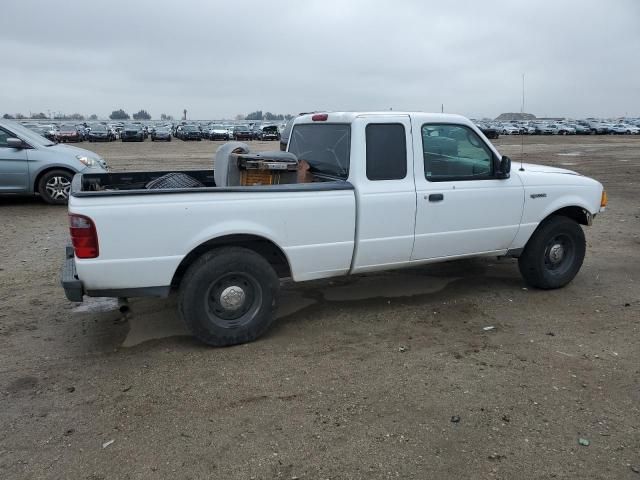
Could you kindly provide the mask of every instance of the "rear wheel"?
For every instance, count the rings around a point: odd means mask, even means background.
[[[38,183],[38,191],[45,202],[56,205],[67,204],[73,173],[65,170],[53,170],[44,174],[40,179]]]
[[[584,234],[579,224],[573,220],[563,216],[551,216],[540,225],[527,244],[518,262],[521,274],[527,283],[535,287],[543,289],[553,289],[562,287],[569,283],[577,274],[581,267],[585,256],[586,246]]]
[[[204,254],[189,268],[181,283],[178,305],[179,313],[194,336],[204,343],[215,346],[227,346],[249,342],[258,338],[267,330],[273,321],[279,287],[279,279],[271,265],[261,256],[251,250],[237,247],[224,247]]]

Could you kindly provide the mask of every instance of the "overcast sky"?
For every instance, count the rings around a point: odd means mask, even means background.
[[[178,117],[186,107],[190,119],[229,118],[258,109],[282,114],[314,110],[415,110],[452,112],[474,117],[494,117],[502,112],[521,111],[522,73],[525,77],[525,110],[539,116],[640,116],[640,0],[427,1],[325,0],[162,1],[78,0],[50,1],[18,0],[3,2],[0,17],[0,113],[58,112],[106,115],[120,107],[131,113],[145,108],[157,119],[162,112]]]

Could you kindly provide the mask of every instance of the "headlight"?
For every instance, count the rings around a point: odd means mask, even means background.
[[[98,163],[94,158],[86,157],[88,156],[77,155],[76,158],[87,167],[94,167],[98,165]]]

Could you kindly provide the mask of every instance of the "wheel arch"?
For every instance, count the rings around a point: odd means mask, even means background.
[[[573,205],[560,208],[554,211],[548,215],[543,219],[541,223],[552,216],[563,216],[571,219],[582,225],[589,226],[591,225],[592,218],[592,214],[585,208],[580,206]]]
[[[272,241],[264,237],[253,234],[229,234],[205,241],[190,251],[183,259],[180,263],[173,276],[171,283],[171,287],[178,287],[184,275],[189,267],[200,257],[207,252],[219,248],[227,246],[242,247],[253,251],[265,258],[274,269],[279,278],[287,278],[292,276],[290,262],[284,251],[276,244]]]
[[[71,174],[72,178],[77,172],[67,166],[61,165],[48,165],[40,171],[38,171],[32,184],[33,192],[36,193],[38,192],[38,188],[40,181],[44,175],[52,171],[57,170],[63,170]]]

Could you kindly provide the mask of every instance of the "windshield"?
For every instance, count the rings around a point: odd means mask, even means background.
[[[294,126],[289,143],[288,151],[297,156],[298,160],[304,160],[310,165],[312,172],[322,173],[327,175],[344,179],[348,178],[350,155],[350,124],[301,124]]]
[[[105,126],[101,125],[96,125],[92,127],[92,131],[97,132],[106,132],[107,130]]]
[[[3,120],[1,125],[10,131],[19,138],[33,146],[50,146],[55,144],[44,137],[33,131],[32,131],[18,123],[8,120]]]
[[[188,132],[192,132],[197,131],[197,128],[195,126],[189,125],[187,125],[183,127],[183,130]]]
[[[143,128],[139,125],[134,124],[130,124],[123,127],[127,130],[140,130]]]

